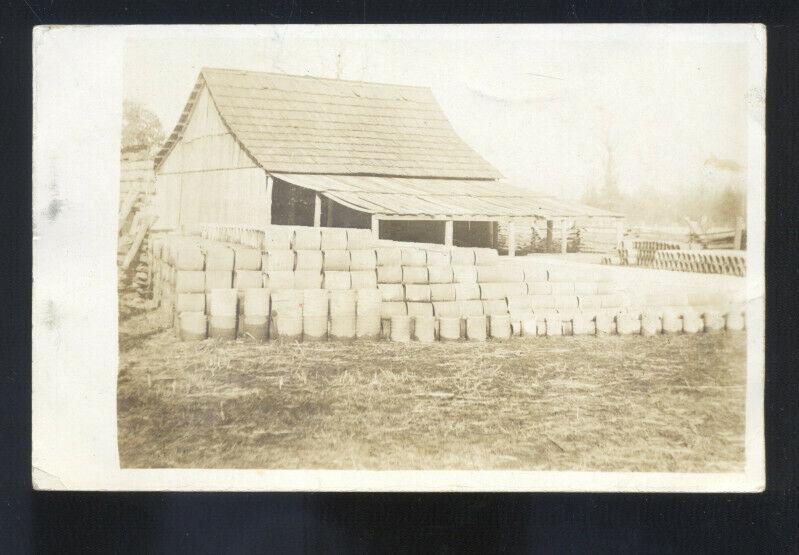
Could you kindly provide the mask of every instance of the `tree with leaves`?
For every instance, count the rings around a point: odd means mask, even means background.
[[[126,100],[123,104],[122,152],[145,151],[151,155],[160,148],[165,138],[163,127],[156,114],[137,102]]]

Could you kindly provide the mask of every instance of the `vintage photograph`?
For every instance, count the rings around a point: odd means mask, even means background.
[[[645,472],[742,472],[745,464],[747,345],[747,167],[750,145],[747,43],[694,40],[589,40],[531,41],[483,38],[469,44],[426,33],[415,40],[337,39],[128,38],[124,49],[118,228],[119,359],[116,418],[121,468],[412,470],[522,470]]]

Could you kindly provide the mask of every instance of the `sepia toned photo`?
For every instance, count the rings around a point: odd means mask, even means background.
[[[405,489],[396,482],[359,482],[360,477],[420,472],[417,489],[591,489],[594,472],[609,478],[598,489],[648,488],[634,477],[658,476],[663,490],[762,489],[763,201],[765,34],[750,26],[589,26],[564,29],[560,26],[363,28],[227,28],[222,35],[178,28],[125,33],[114,52],[119,75],[114,100],[117,181],[106,183],[108,230],[100,242],[115,247],[114,271],[103,272],[118,342],[109,344],[118,364],[103,364],[109,390],[102,417],[119,471],[289,471],[319,478],[286,489]],[[57,301],[43,307],[45,334],[59,328]],[[326,471],[358,471],[329,486]],[[157,488],[189,487],[162,474]],[[283,489],[253,483],[214,487]],[[44,170],[52,190],[59,172]],[[738,487],[718,477],[742,478]]]

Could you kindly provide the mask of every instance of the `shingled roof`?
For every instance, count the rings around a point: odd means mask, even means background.
[[[498,179],[500,173],[458,137],[429,88],[371,83],[303,76],[206,68],[201,71],[193,92],[178,124],[156,159],[157,168],[181,136],[199,92],[206,85],[225,124],[254,161],[270,172],[309,174],[359,175],[469,179]]]

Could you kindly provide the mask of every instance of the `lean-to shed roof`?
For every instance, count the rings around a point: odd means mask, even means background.
[[[178,124],[156,159],[157,168],[181,136],[199,92],[206,85],[225,123],[243,147],[259,165],[271,172],[319,174],[347,174],[474,179],[495,179],[501,177],[498,171],[459,138],[429,88],[348,81],[315,77],[205,68],[201,71],[197,83]]]

